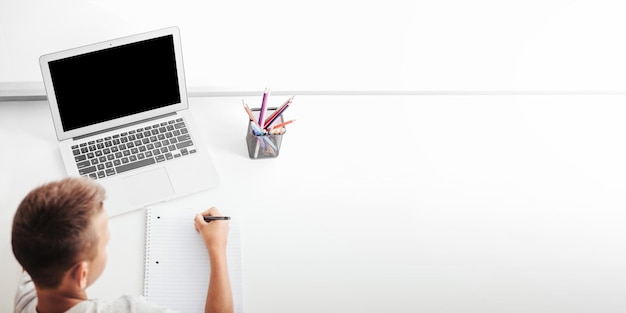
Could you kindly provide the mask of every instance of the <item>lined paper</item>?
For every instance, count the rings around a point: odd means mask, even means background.
[[[191,313],[204,312],[205,303],[210,273],[210,265],[208,253],[200,235],[194,228],[194,218],[198,211],[193,209],[164,207],[148,207],[146,211],[146,239],[144,293],[146,299],[159,305],[173,309],[183,313]],[[236,218],[231,218],[227,250],[227,260],[235,310],[236,313],[243,313],[243,304],[239,224]]]

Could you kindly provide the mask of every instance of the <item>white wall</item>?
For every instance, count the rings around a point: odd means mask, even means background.
[[[255,1],[249,0],[221,1],[96,1],[74,0],[52,1],[20,1],[0,0],[0,82],[41,82],[37,58],[42,54],[90,43],[173,25],[181,27],[189,87],[225,90],[263,90],[267,85],[276,90],[360,90],[459,91],[626,91],[626,47],[623,32],[626,27],[626,3],[615,0],[529,0],[525,1],[481,0],[455,0],[421,1],[399,0],[373,1],[341,0],[294,1],[280,0]]]

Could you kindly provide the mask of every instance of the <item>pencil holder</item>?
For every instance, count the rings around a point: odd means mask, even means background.
[[[253,159],[269,158],[278,157],[283,136],[285,132],[285,130],[279,134],[270,134],[256,135],[253,130],[252,125],[253,121],[249,121],[246,138],[247,146],[250,158]],[[277,120],[275,124],[282,123],[284,118],[281,115]],[[251,109],[251,112],[258,113],[259,109]],[[268,112],[275,110],[275,108],[268,109]]]

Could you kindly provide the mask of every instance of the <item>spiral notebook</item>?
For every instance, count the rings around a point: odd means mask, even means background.
[[[205,246],[199,233],[195,230],[193,222],[194,216],[198,213],[197,209],[186,209],[167,207],[147,207],[146,212],[146,230],[144,296],[147,300],[182,313],[191,313],[204,312],[205,303],[210,273],[209,258]],[[227,260],[235,310],[236,313],[243,313],[243,304],[240,243],[239,236],[239,224],[237,218],[233,217],[230,221],[230,228],[227,249]]]

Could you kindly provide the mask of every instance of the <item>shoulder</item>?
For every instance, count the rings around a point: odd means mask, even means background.
[[[31,278],[29,274],[24,271],[19,285],[18,286],[14,301],[14,312],[19,313],[36,313],[36,309],[37,301],[35,288]]]
[[[123,296],[111,302],[109,302],[97,299],[85,301],[69,310],[67,313],[107,313],[111,312],[120,313],[175,313],[175,311],[162,307],[147,301],[142,296]]]
[[[175,313],[175,311],[169,309],[148,301],[142,296],[130,296],[126,295],[121,297],[114,301],[110,303],[110,307],[112,308],[111,312],[154,312]]]

